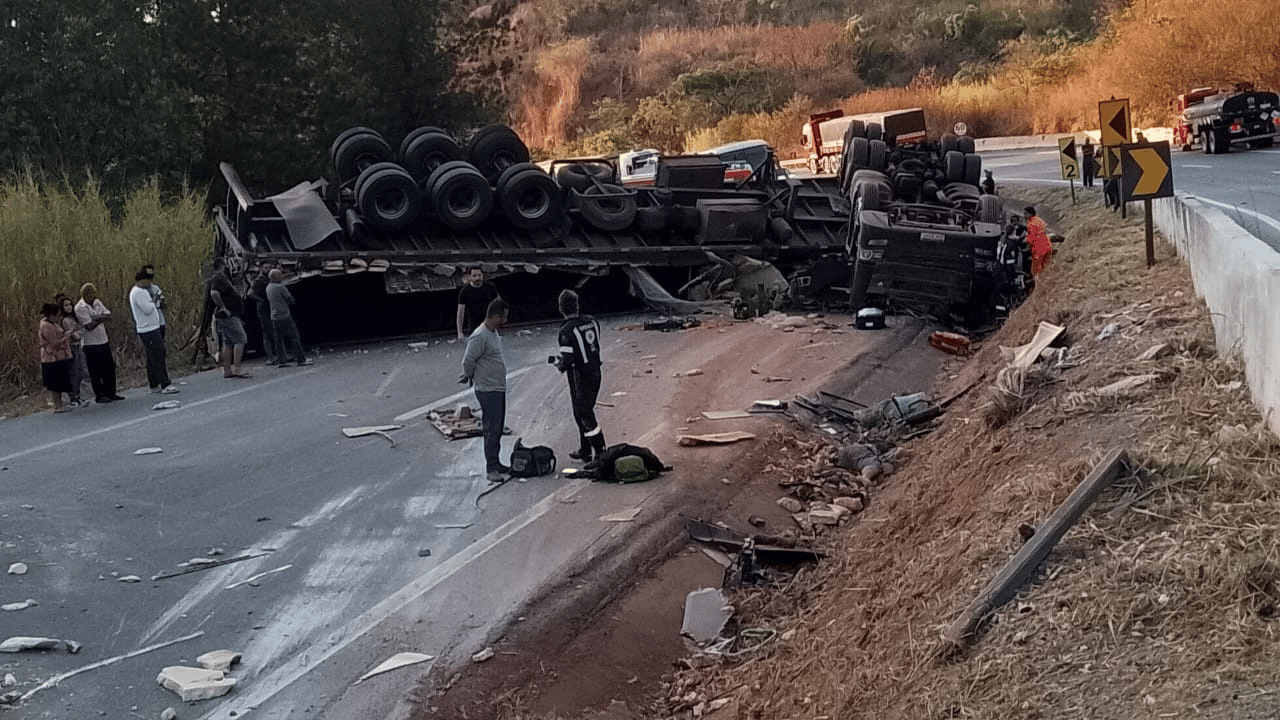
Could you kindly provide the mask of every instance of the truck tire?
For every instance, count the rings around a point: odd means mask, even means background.
[[[330,159],[336,163],[336,156],[338,148],[349,138],[355,135],[371,135],[381,137],[379,132],[371,128],[364,126],[356,126],[343,131],[339,133],[331,144],[329,155]]]
[[[1230,152],[1230,138],[1227,130],[1217,130],[1213,132],[1214,140],[1214,154],[1224,154]]]
[[[1214,154],[1212,138],[1212,132],[1206,129],[1200,132],[1202,150],[1204,154]]]
[[[961,153],[970,154],[976,152],[976,145],[975,140],[972,136],[964,135],[957,138],[957,148]]]
[[[942,134],[940,141],[940,154],[944,157],[950,152],[959,150],[958,143],[958,136],[950,132]]]
[[[394,232],[404,229],[417,220],[424,205],[420,189],[412,177],[402,167],[391,167],[371,168],[363,173],[357,182],[359,189],[356,195],[356,202],[362,216],[369,225],[385,232]]]
[[[501,195],[503,187],[511,178],[520,173],[529,170],[542,171],[538,166],[532,163],[518,163],[509,167],[502,172],[494,184],[494,193],[496,197]]]
[[[983,222],[1003,224],[1003,209],[1002,204],[998,196],[990,195],[981,195],[979,199],[979,220]]]
[[[453,230],[462,231],[472,230],[484,222],[490,214],[494,201],[492,191],[486,178],[475,168],[468,165],[461,167],[450,167],[446,164],[437,169],[429,181],[431,192],[429,199],[435,214],[442,223]]]
[[[596,183],[612,183],[614,179],[614,173],[612,167],[605,162],[599,162],[575,163],[561,166],[556,169],[555,180],[561,188],[576,190],[582,192]]]
[[[392,162],[382,162],[373,164],[364,170],[356,180],[352,188],[354,196],[358,197],[361,191],[364,182],[376,172],[387,169],[404,169],[399,165]]]
[[[965,155],[956,150],[948,151],[944,156],[944,176],[943,178],[945,182],[963,182],[965,174]]]
[[[406,154],[409,147],[415,139],[422,135],[430,133],[438,133],[448,135],[448,132],[442,128],[434,126],[422,126],[412,130],[403,138],[399,148],[398,156],[403,158]]]
[[[420,183],[424,182],[435,169],[446,162],[463,160],[463,151],[452,137],[442,132],[433,132],[419,133],[409,145],[406,151],[402,154],[401,163],[414,179]]]
[[[872,170],[883,171],[887,168],[887,144],[882,140],[871,140],[868,144],[868,159],[867,164]]]
[[[865,123],[865,138],[870,141],[875,140],[883,140],[883,128],[880,123],[872,121]]]
[[[434,170],[423,185],[423,191],[425,196],[429,199],[434,196],[434,183],[448,171],[459,168],[470,168],[475,169],[468,162],[461,160],[456,161],[450,161],[442,164]]]
[[[795,234],[794,228],[782,217],[774,217],[769,221],[768,228],[770,237],[777,245],[785,247],[789,245],[794,238]]]
[[[849,311],[855,314],[864,307],[867,297],[870,284],[874,270],[874,265],[869,262],[858,260],[855,245],[854,256],[854,266],[850,281],[850,302]]]
[[[982,160],[981,156],[975,153],[964,154],[964,182],[979,188],[981,183],[982,169]]]
[[[607,232],[618,232],[627,228],[635,219],[637,208],[635,195],[623,192],[621,186],[594,185],[581,192],[578,198],[578,206],[583,220],[592,227]]]
[[[349,136],[338,146],[334,156],[334,162],[340,184],[357,178],[367,168],[377,163],[394,161],[394,156],[388,143],[380,135],[363,133]]]
[[[667,214],[666,209],[659,207],[643,207],[637,209],[635,219],[636,229],[646,235],[657,235],[665,229],[667,224]]]
[[[467,146],[466,157],[482,174],[491,183],[497,180],[502,171],[513,165],[530,161],[530,155],[527,147],[515,132],[506,126],[491,126],[481,130]]]
[[[850,159],[852,163],[850,173],[868,166],[870,150],[870,142],[865,138],[857,137],[852,139]]]
[[[536,166],[531,166],[506,178],[497,191],[497,199],[505,216],[514,227],[523,230],[541,229],[550,226],[563,210],[564,197],[552,178]]]
[[[855,183],[852,199],[853,207],[852,212],[856,214],[866,210],[879,210],[882,206],[882,187],[880,183],[869,180],[860,180]]]

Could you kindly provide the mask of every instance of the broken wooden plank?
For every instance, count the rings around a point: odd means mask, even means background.
[[[714,420],[725,419],[744,418],[751,417],[748,412],[740,410],[729,410],[717,411],[714,410],[710,411],[702,411],[701,413],[705,418]]]
[[[1123,449],[1117,448],[1110,451],[1098,465],[1085,477],[1071,494],[1006,564],[981,592],[965,613],[948,628],[943,637],[950,650],[961,649],[975,637],[977,631],[992,614],[1011,599],[1028,580],[1061,538],[1097,498],[1130,463],[1127,454]]]

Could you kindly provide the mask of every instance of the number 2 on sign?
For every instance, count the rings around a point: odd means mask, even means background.
[[[1078,176],[1078,168],[1074,165],[1065,165],[1063,168],[1063,173],[1064,179],[1076,179]]]

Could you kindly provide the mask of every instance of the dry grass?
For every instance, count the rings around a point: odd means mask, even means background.
[[[40,186],[33,177],[13,178],[0,186],[0,285],[0,401],[8,401],[39,390],[39,368],[35,336],[40,306],[61,292],[78,299],[82,283],[94,282],[103,301],[117,318],[108,332],[123,376],[129,378],[142,366],[141,349],[133,333],[127,297],[138,268],[147,263],[155,265],[168,301],[168,339],[174,349],[191,334],[204,300],[197,272],[211,249],[212,227],[203,214],[202,193],[189,192],[180,197],[164,197],[154,185],[130,196],[117,222],[92,181],[77,190]]]
[[[1275,717],[1280,597],[1280,526],[1274,518],[1280,450],[1248,398],[1239,361],[1212,353],[1212,329],[1184,266],[1162,245],[1154,270],[1144,268],[1140,224],[1102,211],[1093,195],[1075,209],[1060,190],[1026,189],[1025,195],[1069,237],[1033,295],[972,358],[957,365],[948,392],[971,383],[991,385],[1002,365],[996,346],[1026,343],[1041,319],[1065,324],[1074,362],[1023,395],[1024,408],[993,430],[982,421],[982,396],[972,393],[950,408],[940,431],[908,448],[912,459],[881,484],[870,509],[832,541],[831,555],[804,593],[764,608],[750,622],[792,631],[768,656],[708,672],[697,689],[705,697],[732,696],[742,718],[990,718]],[[1117,483],[1061,542],[1037,582],[998,614],[969,654],[949,663],[937,660],[941,632],[1018,547],[1017,524],[1045,518],[1109,448],[1125,446],[1140,468]],[[1144,372],[1160,378],[1126,400],[1065,411],[1063,397]],[[1142,350],[1166,341],[1175,352],[1158,360],[1137,361]],[[1096,336],[1111,322],[1119,331],[1105,341]],[[690,688],[692,672],[675,683]]]

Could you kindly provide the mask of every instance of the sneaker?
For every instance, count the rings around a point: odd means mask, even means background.
[[[115,394],[109,397],[111,401],[122,401],[126,399],[125,397],[119,394]]]
[[[495,470],[487,472],[487,481],[493,483],[500,483],[504,482],[508,479],[507,475],[500,471]]]
[[[179,392],[179,391],[174,385],[168,385],[159,391],[162,394],[175,394]]]
[[[86,399],[80,399],[71,404],[72,406],[78,408],[85,408],[90,406],[91,402]]]
[[[310,366],[314,364],[314,361],[309,358],[298,362],[297,364],[299,367],[304,366]]]
[[[265,363],[265,365],[270,366],[272,366],[277,365],[277,361],[273,359],[268,359]]]

